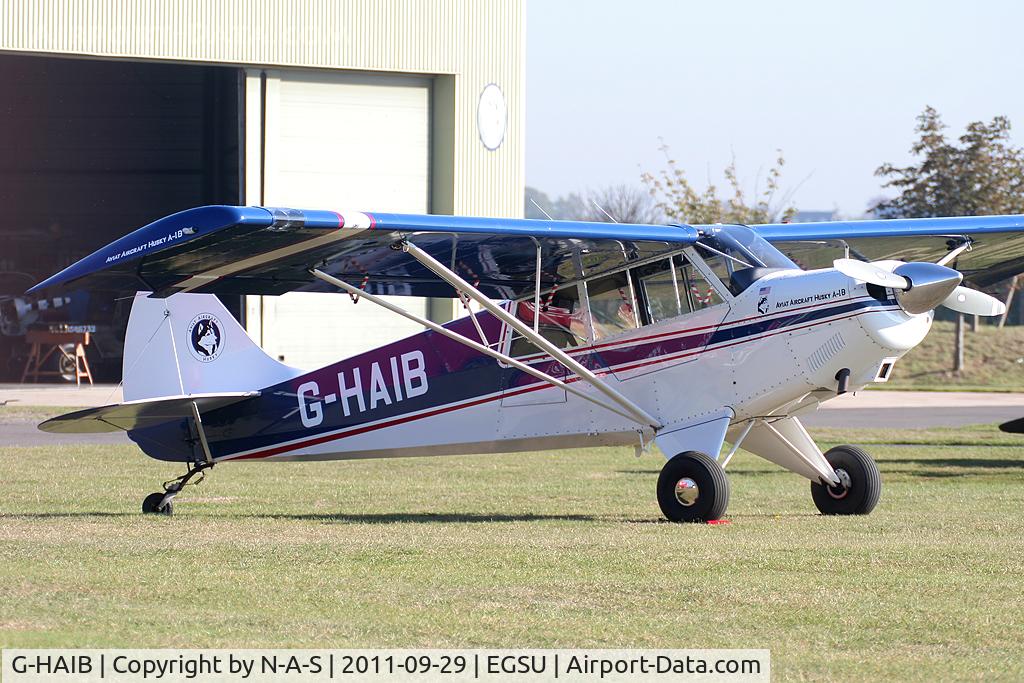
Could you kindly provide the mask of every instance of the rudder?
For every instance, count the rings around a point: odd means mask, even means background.
[[[168,396],[253,390],[277,383],[298,375],[301,371],[272,359],[255,343],[215,296],[208,294],[175,294],[166,298],[150,298],[147,292],[138,292],[134,299],[126,332],[122,372],[125,401]]]

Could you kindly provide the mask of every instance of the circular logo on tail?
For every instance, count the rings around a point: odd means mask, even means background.
[[[195,359],[201,362],[211,362],[219,356],[224,346],[223,325],[213,314],[204,313],[198,315],[191,320],[188,327],[188,348]]]

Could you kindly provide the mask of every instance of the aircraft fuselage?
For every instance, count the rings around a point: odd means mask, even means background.
[[[501,452],[599,445],[635,445],[651,443],[654,431],[429,330],[264,388],[259,397],[204,414],[203,421],[215,460],[319,460]],[[662,422],[662,432],[726,411],[732,422],[816,407],[812,404],[835,396],[838,370],[848,368],[851,391],[880,379],[897,359],[922,340],[931,325],[931,314],[908,315],[888,293],[877,299],[866,286],[832,269],[781,271],[762,278],[730,301],[567,350],[570,355]],[[130,433],[148,454],[159,459],[193,461],[201,457],[197,445],[179,437],[189,428],[185,421]],[[488,312],[475,314],[488,343],[508,352],[512,330]],[[595,390],[577,381],[549,356],[541,353],[519,359],[586,391]],[[479,338],[469,316],[445,325],[469,338]]]

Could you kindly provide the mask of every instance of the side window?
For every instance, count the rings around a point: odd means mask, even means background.
[[[633,300],[633,294],[627,270],[615,274],[587,281],[587,289],[596,340],[629,330],[635,329],[638,325]]]
[[[584,343],[587,337],[585,322],[579,300],[577,288],[574,286],[558,291],[541,298],[541,308],[538,323],[538,332],[545,339],[561,349],[576,347]],[[514,358],[543,352],[538,347],[514,330],[510,348],[510,355]],[[535,310],[533,301],[522,301],[515,304],[515,316],[530,327],[534,326]]]
[[[712,306],[722,302],[722,298],[701,273],[680,253],[669,258],[632,270],[632,275],[637,286],[637,296],[643,324],[649,324]],[[673,280],[673,269],[676,275]]]
[[[684,267],[687,285],[692,304],[692,310],[700,310],[723,302],[722,298],[701,273],[687,261]],[[729,282],[730,273],[728,269],[727,260],[720,256],[715,256],[711,258],[707,258],[703,260],[723,282]]]
[[[641,311],[644,324],[649,324],[687,313],[691,311],[690,302],[686,289],[685,274],[680,257],[656,262],[633,270],[632,275],[637,286],[638,305]]]

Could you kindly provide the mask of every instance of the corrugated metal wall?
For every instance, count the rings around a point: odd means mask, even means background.
[[[207,0],[6,0],[0,7],[0,51],[268,66],[280,66],[455,75],[454,186],[454,211],[466,215],[520,216],[524,186],[525,0],[309,0],[297,3],[286,0],[240,0],[236,2],[211,2]],[[482,89],[491,82],[501,86],[508,108],[508,126],[504,143],[495,151],[488,151],[479,140],[476,127],[477,102]]]

